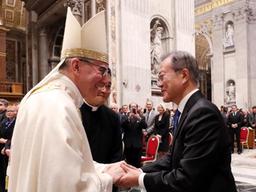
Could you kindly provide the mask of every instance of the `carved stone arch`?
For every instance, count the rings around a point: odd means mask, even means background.
[[[212,46],[210,38],[204,33],[199,33],[196,33],[195,39],[196,45],[196,57],[198,64],[198,65],[200,72],[200,79],[199,83],[200,89],[202,92],[207,98],[207,99],[211,100],[211,67],[212,49],[211,51]]]
[[[155,16],[151,18],[150,25],[150,56],[151,60],[150,64],[151,68],[151,83],[152,93],[153,95],[157,95],[161,92],[157,86],[157,74],[158,76],[160,62],[162,57],[167,54],[170,50],[170,38],[171,40],[170,33],[170,28],[167,21],[161,16],[157,15],[155,15]]]

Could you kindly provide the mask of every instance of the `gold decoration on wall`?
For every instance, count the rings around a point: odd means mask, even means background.
[[[25,19],[26,21],[26,12],[24,7],[23,4],[25,3],[20,0],[4,0],[2,4],[2,10],[3,14],[2,16],[3,22],[6,27],[14,28],[18,28],[20,31],[20,29],[25,30],[26,24]]]
[[[234,0],[213,0],[212,2],[204,4],[200,6],[195,8],[195,16],[201,15],[213,10],[214,9],[215,9],[222,6],[232,2],[234,2]]]

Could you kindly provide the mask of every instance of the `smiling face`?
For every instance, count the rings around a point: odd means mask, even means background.
[[[94,106],[99,106],[104,104],[107,100],[111,92],[111,76],[109,75],[107,75],[103,77],[102,78],[96,85],[97,89],[96,95],[97,96],[88,98],[90,97],[88,97],[84,99],[90,104]]]
[[[108,97],[110,93],[111,83],[111,73],[109,67],[108,69],[108,64],[100,61],[83,59],[83,58],[71,58],[67,60],[67,64],[61,69],[63,73],[71,79],[75,84],[79,90],[82,96],[89,104],[94,106],[98,106],[104,103]]]
[[[178,71],[175,72],[170,63],[170,58],[168,57],[160,64],[160,68],[159,75],[158,85],[161,89],[161,90],[163,97],[163,101],[166,102],[173,102],[177,104],[179,104],[179,103],[182,98],[183,88],[182,84],[183,80],[182,78],[182,74]]]
[[[17,113],[17,107],[14,105],[9,105],[6,110],[6,117],[9,119],[14,119],[16,117]]]

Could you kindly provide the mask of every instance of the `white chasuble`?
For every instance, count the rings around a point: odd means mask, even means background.
[[[112,178],[107,174],[101,171],[104,165],[98,166],[100,168],[95,168],[88,142],[81,120],[79,108],[82,105],[83,99],[79,91],[72,81],[65,76],[61,74],[56,70],[54,70],[25,96],[21,103],[17,118],[12,141],[10,168],[9,192],[104,192],[112,192]]]

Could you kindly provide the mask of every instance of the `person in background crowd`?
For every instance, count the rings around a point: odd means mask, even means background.
[[[174,109],[170,109],[169,112],[169,118],[170,116],[169,123],[169,132],[172,133],[173,133],[173,127],[174,113],[175,115]]]
[[[157,107],[158,115],[155,116],[154,125],[154,131],[153,129],[154,134],[158,136],[159,138],[160,144],[158,150],[158,157],[160,158],[168,152],[169,146],[169,122],[170,118],[169,114],[165,111],[165,108],[163,104],[159,104]]]
[[[227,108],[223,106],[221,106],[220,109],[221,114],[224,120],[225,125],[227,125]]]
[[[255,130],[256,130],[256,106],[253,106],[252,109],[252,111],[249,115],[249,126]]]
[[[124,116],[125,120],[123,120],[122,127],[123,127],[124,135],[123,139],[124,143],[124,155],[126,162],[136,167],[141,167],[140,160],[142,153],[142,129],[145,129],[147,126],[144,119],[139,115],[137,110],[138,106],[136,103],[131,103],[130,106],[130,111],[129,115]]]
[[[154,110],[153,109],[153,102],[151,100],[147,100],[146,103],[146,113],[144,113],[145,121],[147,125],[147,127],[145,131],[146,136],[146,140],[148,139],[153,132],[154,130],[154,124],[155,118],[157,114],[158,113]]]
[[[198,65],[194,57],[189,53],[182,51],[173,51],[164,58],[160,65],[159,77],[158,84],[160,88],[165,102],[173,102],[178,105],[179,115],[178,128],[175,130],[174,141],[169,153],[162,158],[152,163],[142,167],[140,170],[124,163],[120,164],[126,173],[117,181],[117,185],[125,187],[138,186],[144,189],[148,192],[154,192],[158,191],[165,192],[169,191],[182,192],[236,192],[236,187],[230,164],[231,162],[230,144],[227,131],[225,127],[223,119],[218,108],[204,97],[198,89],[199,77],[199,72]]]
[[[118,105],[115,103],[111,103],[110,105],[110,109],[111,109],[117,113],[119,114],[119,112]]]
[[[231,141],[232,143],[232,147],[231,149],[233,154],[234,152],[234,134],[236,138],[237,148],[237,153],[240,154],[242,153],[242,147],[240,141],[240,136],[241,128],[243,121],[243,117],[241,113],[239,111],[236,105],[232,105],[230,114],[228,116],[227,121],[227,125],[229,129]]]
[[[243,118],[242,127],[249,127],[249,111],[246,109],[241,109],[241,113]]]
[[[6,172],[9,159],[8,152],[8,150],[6,155],[6,148],[9,147],[11,140],[14,128],[17,113],[17,109],[16,105],[8,105],[6,109],[6,117],[0,124],[0,152],[1,150],[0,157],[0,186],[1,192],[4,192],[5,190],[5,182]]]
[[[0,124],[2,121],[6,116],[5,115],[6,109],[8,105],[8,101],[5,99],[0,99]]]

